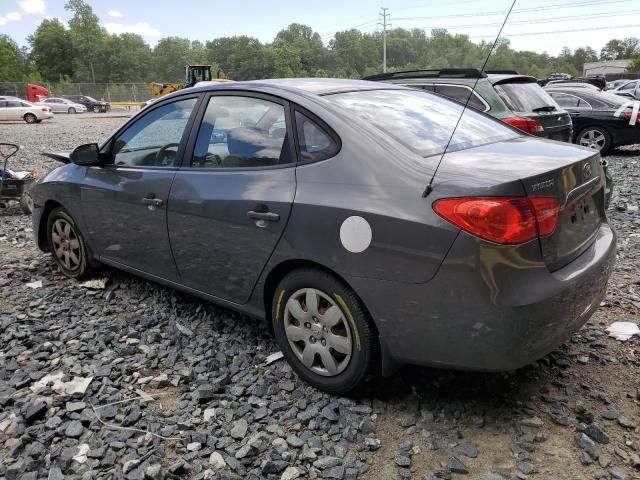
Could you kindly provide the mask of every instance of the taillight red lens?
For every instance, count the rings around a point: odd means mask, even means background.
[[[627,111],[623,113],[625,117],[627,122],[631,121],[631,120],[633,113],[632,111]],[[636,125],[640,125],[640,114],[636,117],[636,121],[635,123]]]
[[[537,120],[520,117],[508,117],[501,120],[506,123],[527,133],[534,135],[538,135],[544,132],[544,128],[542,124]]]
[[[553,197],[471,197],[467,198],[452,198],[436,200],[433,205],[434,211],[440,216],[463,230],[483,239],[500,244],[522,244],[534,239],[539,235],[544,236],[549,235],[555,231],[559,210],[559,202]]]

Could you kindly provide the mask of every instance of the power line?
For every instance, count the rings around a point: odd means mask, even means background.
[[[430,19],[453,18],[499,15],[507,13],[506,11],[499,10],[501,11],[492,11],[488,12],[484,11],[445,15],[438,15],[426,17],[399,17],[395,20],[417,20]],[[605,0],[587,0],[589,1],[572,2],[568,3],[544,6],[548,9],[573,8],[579,6],[583,6],[598,5],[627,2],[637,0],[613,0],[609,1]],[[514,10],[512,13],[522,13],[540,11],[541,7],[533,7]]]
[[[504,37],[529,36],[534,35],[543,35],[552,34],[567,33],[582,32],[604,30],[612,29],[631,28],[640,27],[640,24],[632,24],[630,25],[621,25],[602,27],[595,27],[580,29],[557,30],[555,31],[533,32],[527,33],[512,33],[514,34],[507,33],[502,36]],[[484,36],[470,36],[467,38],[492,38],[493,36],[486,35]]]
[[[601,14],[591,14],[560,17],[555,17],[548,19],[523,20],[510,22],[509,25],[541,23],[551,23],[569,21],[573,21],[591,19],[597,19],[632,15],[640,13],[640,10],[634,10],[621,13],[609,14],[605,15]],[[434,29],[448,29],[471,28],[479,28],[500,26],[500,23],[487,23],[483,24],[466,24],[462,25],[458,24],[454,25],[441,25],[414,27],[410,27],[427,30]]]

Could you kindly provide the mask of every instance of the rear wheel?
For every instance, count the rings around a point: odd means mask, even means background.
[[[285,277],[276,289],[272,304],[272,317],[275,336],[288,362],[300,377],[312,386],[331,394],[344,394],[356,391],[378,372],[380,364],[378,343],[374,329],[355,293],[333,276],[321,270],[313,269],[300,269],[292,272]]]
[[[100,113],[101,109],[100,105],[95,105],[92,107],[92,111],[95,113]]]
[[[48,244],[53,258],[64,275],[70,278],[79,279],[87,277],[90,273],[91,269],[89,263],[89,253],[87,249],[85,240],[75,222],[65,209],[60,207],[53,209],[48,218],[47,225],[47,234]]]
[[[36,123],[37,119],[37,118],[34,114],[30,113],[26,113],[23,118],[26,123],[31,124]]]
[[[603,155],[609,151],[611,147],[611,137],[609,133],[606,129],[599,127],[592,126],[586,128],[579,132],[576,139],[576,143],[583,146],[591,148],[598,151]]]
[[[74,107],[70,107],[68,110],[69,115],[70,114],[74,114],[76,113],[76,109]]]

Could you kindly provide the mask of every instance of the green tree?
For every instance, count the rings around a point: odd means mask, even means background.
[[[246,36],[236,36],[219,38],[206,42],[209,62],[219,65],[228,78],[235,80],[246,80],[264,78],[273,78],[276,72],[275,57],[273,50],[260,43],[257,39]]]
[[[29,73],[29,67],[23,51],[18,46],[8,35],[0,35],[0,81],[23,81]]]
[[[69,22],[70,34],[74,52],[74,60],[80,68],[80,72],[76,71],[76,76],[80,75],[78,81],[87,77],[86,72],[93,83],[96,83],[96,67],[100,56],[104,54],[106,40],[107,36],[106,32],[99,24],[99,20],[89,5],[82,0],[69,0],[64,8],[74,14]]]
[[[27,39],[31,47],[31,57],[38,71],[46,81],[56,81],[65,76],[73,77],[73,51],[71,35],[64,27],[62,23],[56,19],[45,19],[38,27],[34,33]]]
[[[190,49],[191,45],[189,40],[185,38],[175,37],[168,37],[162,39],[158,42],[153,50],[153,62],[155,74],[155,80],[159,82],[176,82],[185,80],[185,67],[190,61]]]
[[[601,59],[605,60],[626,59],[630,58],[640,51],[640,39],[636,37],[629,37],[622,40],[616,39],[610,40],[601,51]]]
[[[107,40],[106,58],[104,58],[104,63],[107,69],[106,78],[107,82],[136,82],[151,81],[153,73],[150,70],[152,62],[152,53],[149,46],[139,34],[128,33],[117,35],[111,35]]]

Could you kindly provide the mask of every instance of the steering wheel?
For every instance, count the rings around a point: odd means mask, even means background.
[[[155,166],[173,166],[177,155],[177,151],[171,151],[167,149],[180,146],[178,143],[170,143],[161,147],[156,154],[155,159]],[[169,152],[172,155],[168,155]]]

